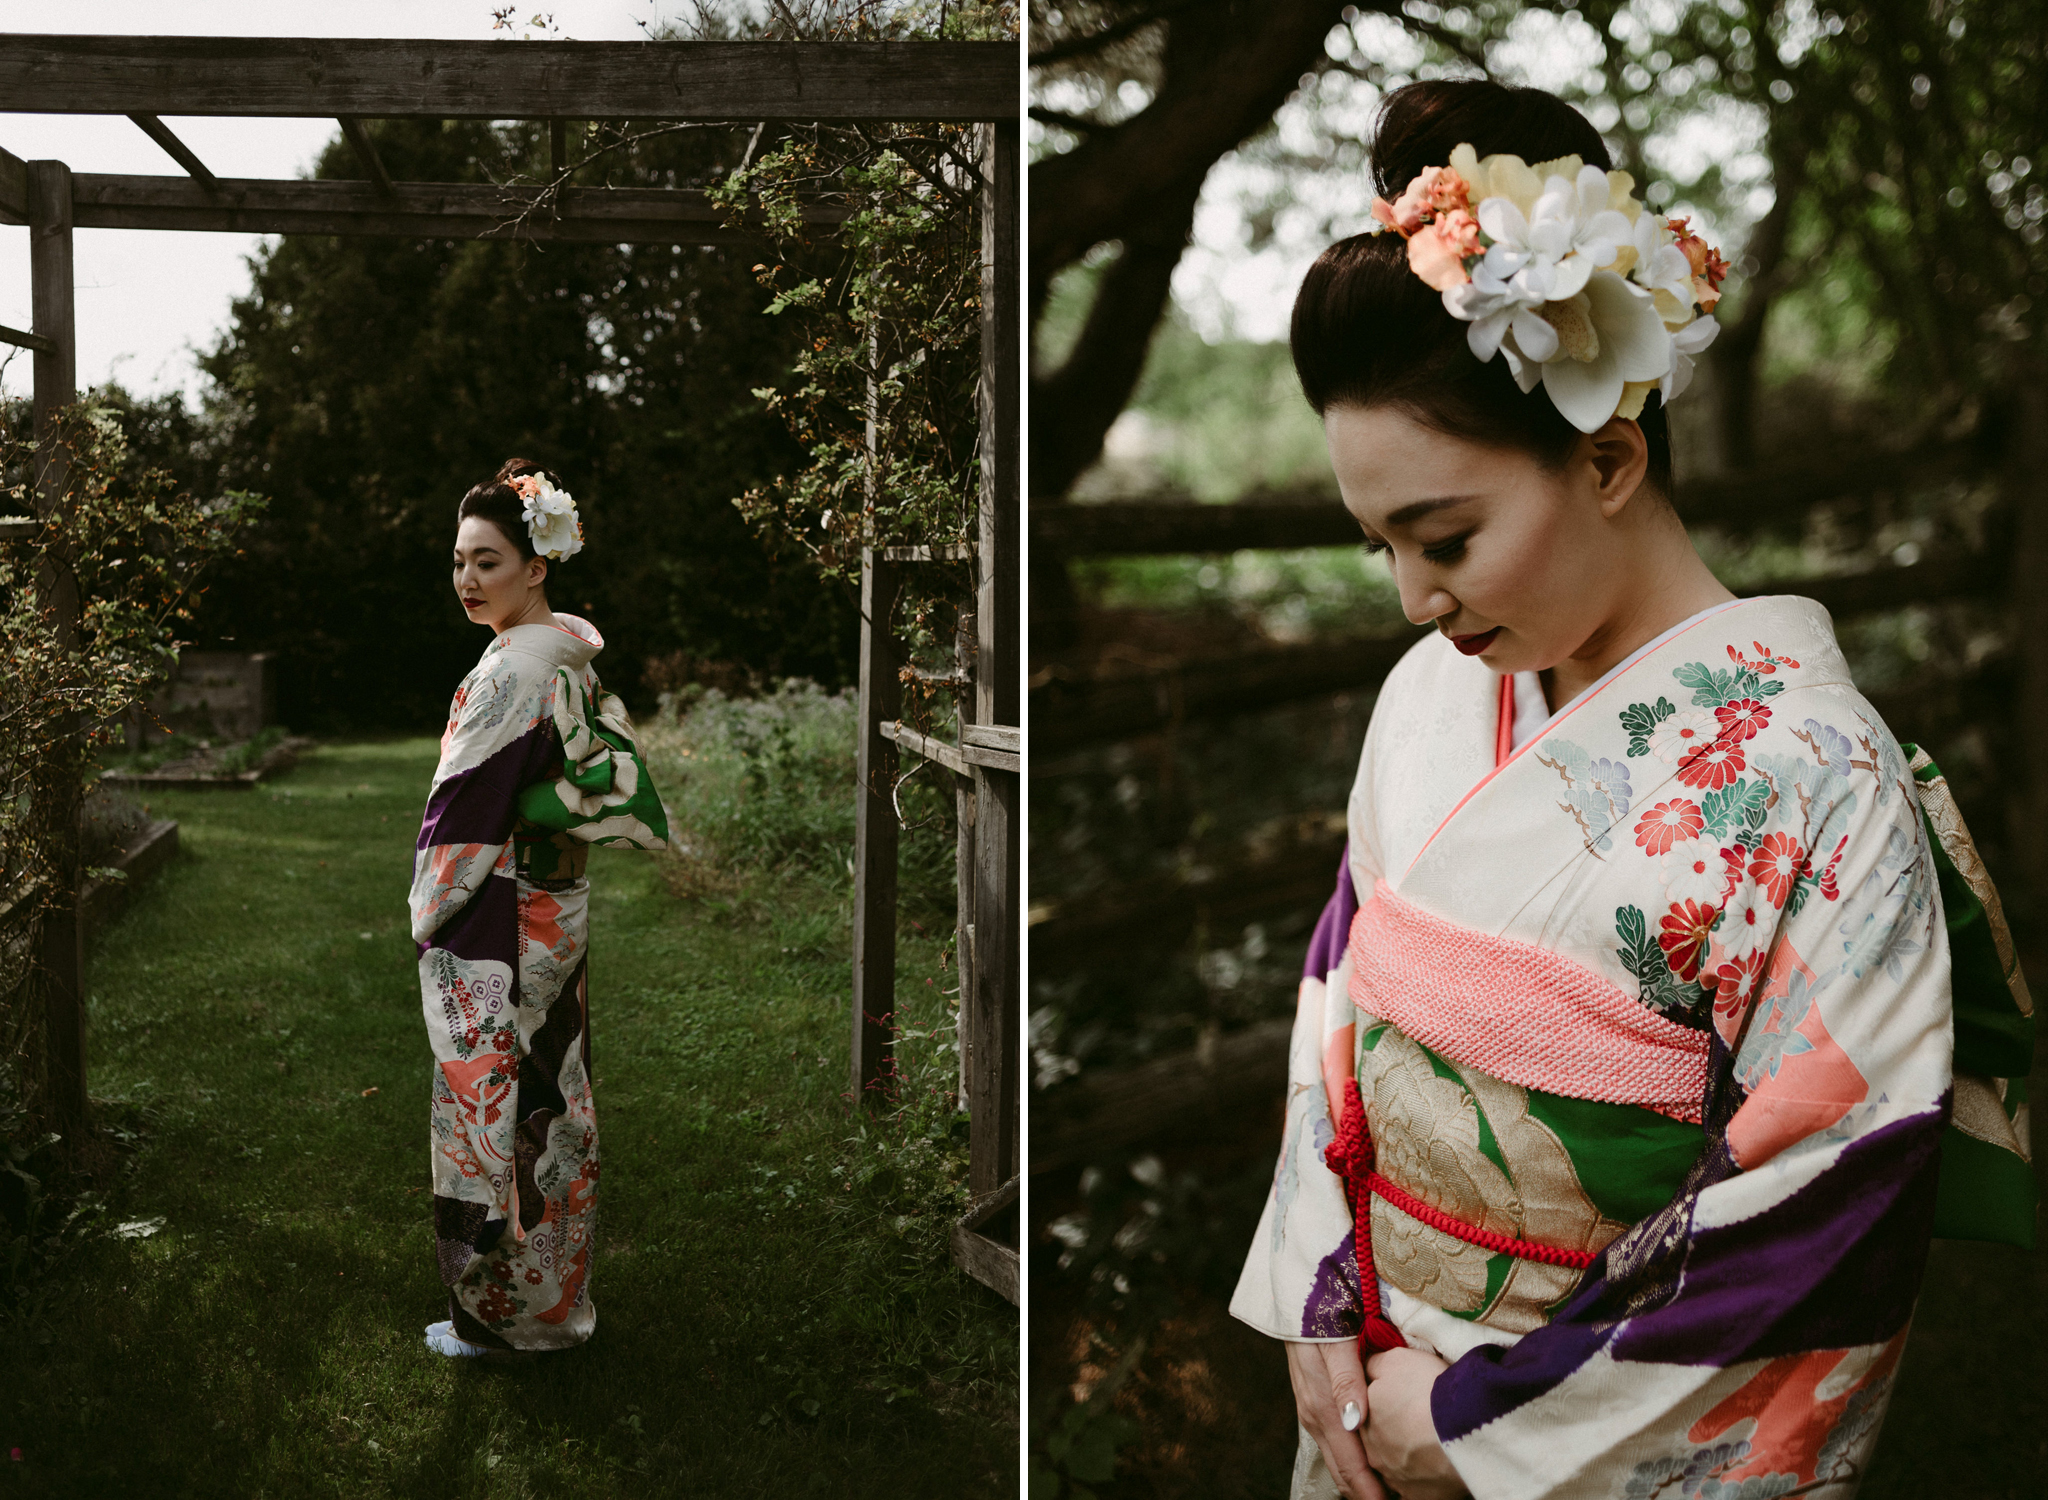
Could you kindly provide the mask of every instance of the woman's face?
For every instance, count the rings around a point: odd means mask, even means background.
[[[1550,669],[1570,657],[1598,654],[1606,626],[1631,580],[1631,541],[1646,508],[1623,517],[1646,467],[1646,449],[1636,423],[1616,420],[1581,441],[1561,471],[1548,471],[1526,452],[1449,437],[1397,408],[1338,406],[1325,413],[1326,438],[1345,505],[1365,531],[1368,550],[1387,553],[1408,620],[1433,625],[1466,654],[1477,656],[1498,673]]]
[[[472,515],[461,520],[455,544],[453,578],[455,590],[470,620],[496,630],[535,603],[545,581],[547,566],[544,558],[522,559],[518,551],[493,522]]]

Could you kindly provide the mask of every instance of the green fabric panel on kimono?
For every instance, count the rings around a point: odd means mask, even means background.
[[[630,739],[604,728],[588,692],[582,692],[578,713],[593,736],[613,751],[632,760],[637,773],[634,795],[620,803],[608,805],[592,818],[573,811],[564,801],[560,788],[565,784],[587,795],[603,795],[613,788],[613,772],[609,762],[584,769],[570,761],[556,780],[533,784],[519,793],[518,808],[521,820],[536,827],[584,838],[579,829],[621,816],[636,820],[662,842],[668,838],[667,816],[644,762]],[[636,846],[637,841],[627,836],[612,835],[584,840],[594,844]]]
[[[1922,813],[1936,869],[1950,946],[1954,1042],[1953,1072],[2007,1080],[2004,1107],[2009,1119],[2024,1101],[2034,1053],[2035,1019],[2020,1012],[1998,953],[1988,912],[1944,845],[1933,819]],[[2033,1248],[2038,1188],[2031,1164],[2010,1149],[1967,1135],[1952,1125],[1943,1132],[1941,1167],[1933,1233],[1938,1238],[1981,1240]],[[1942,777],[1939,766],[1930,758],[1912,771],[1923,787]],[[1901,747],[1909,761],[1918,758],[1921,747],[1905,744]]]
[[[1555,1133],[1569,1154],[1583,1190],[1603,1216],[1625,1224],[1634,1224],[1667,1206],[1704,1148],[1706,1139],[1702,1126],[1674,1119],[1642,1107],[1576,1099],[1529,1088],[1526,1103],[1530,1115]]]
[[[2008,1244],[2031,1250],[2035,1246],[2036,1186],[2031,1166],[2011,1151],[1967,1135],[1952,1126],[1944,1130],[1933,1234],[1938,1238],[1976,1240]]]
[[[1500,1296],[1513,1266],[1514,1257],[1503,1253],[1495,1253],[1488,1257],[1486,1284],[1480,1306],[1469,1310],[1442,1309],[1448,1316],[1466,1321],[1477,1321],[1493,1308]]]
[[[1989,915],[1944,846],[1931,820],[1923,816],[1937,872],[1950,946],[1955,1040],[1954,1071],[1995,1077],[2022,1078],[2030,1072],[2034,1048],[2034,1020],[2017,1009],[1991,931]],[[1942,774],[1932,761],[1915,772],[1916,780],[1926,782]]]

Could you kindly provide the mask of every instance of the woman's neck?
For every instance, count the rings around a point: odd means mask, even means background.
[[[1680,523],[1673,517],[1646,541],[1646,552],[1633,572],[1640,581],[1621,596],[1615,610],[1575,653],[1541,674],[1546,700],[1552,712],[1571,702],[1639,648],[1701,611],[1736,598],[1705,565]]]
[[[502,634],[517,627],[527,625],[540,625],[555,626],[559,623],[550,608],[544,594],[536,592],[519,611],[499,623],[496,632]]]

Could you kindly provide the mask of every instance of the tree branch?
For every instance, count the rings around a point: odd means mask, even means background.
[[[1197,180],[1174,204],[1165,206],[1145,231],[1125,238],[1120,255],[1102,273],[1082,331],[1066,361],[1052,374],[1033,378],[1031,392],[1030,473],[1034,494],[1043,497],[1061,496],[1097,457],[1108,428],[1127,403],[1143,370],[1153,332],[1170,297],[1172,276],[1190,232],[1201,183]]]
[[[1130,121],[1091,132],[1074,150],[1033,165],[1030,246],[1033,307],[1037,306],[1052,275],[1104,240],[1126,238],[1199,183],[1215,160],[1263,127],[1297,84],[1323,58],[1325,37],[1343,17],[1335,0],[1275,0],[1255,10],[1249,0],[1203,0],[1176,16],[1168,32],[1164,57],[1164,84],[1152,103]],[[1379,0],[1372,9],[1389,9],[1395,0]]]
[[[1095,53],[1159,21],[1169,19],[1203,0],[1177,0],[1177,2],[1141,10],[1110,24],[1099,31],[1082,36],[1066,38],[1030,55],[1029,64],[1034,67],[1046,66]]]

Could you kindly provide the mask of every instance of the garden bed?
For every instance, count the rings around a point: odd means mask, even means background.
[[[88,938],[117,918],[125,908],[132,891],[162,870],[178,852],[178,824],[175,820],[159,819],[148,822],[106,866],[120,872],[121,878],[97,879],[87,882],[80,897],[81,916]]]
[[[190,741],[177,736],[155,748],[109,767],[101,772],[102,783],[118,787],[153,790],[245,789],[293,767],[302,752],[316,743],[312,738],[290,735],[281,728],[271,728],[241,743],[214,746],[205,741]]]

